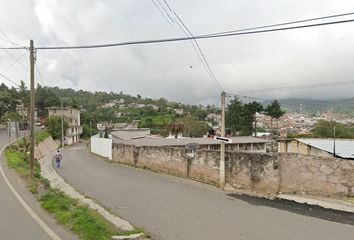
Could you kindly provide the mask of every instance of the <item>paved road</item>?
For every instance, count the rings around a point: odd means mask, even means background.
[[[85,194],[97,200],[117,214],[136,225],[145,228],[155,239],[176,240],[222,240],[243,239],[252,240],[303,239],[310,240],[315,239],[326,240],[353,239],[354,233],[354,225],[339,223],[308,216],[260,204],[253,204],[227,195],[223,192],[211,186],[169,176],[148,172],[102,161],[88,153],[83,144],[79,144],[63,151],[63,166],[59,169],[59,173],[66,178],[69,183]]]
[[[29,239],[40,240],[51,240],[49,236],[34,220],[25,210],[18,200],[15,197],[6,184],[2,176],[0,174],[0,239],[19,240]],[[26,190],[25,186],[22,186],[16,175],[6,169],[6,165],[0,155],[1,164],[14,186],[19,192],[21,196],[42,219],[53,229],[55,229],[56,233],[63,239],[76,239],[76,237],[55,224],[55,220],[45,214],[31,194]],[[8,143],[8,139],[6,131],[0,129],[0,150]]]

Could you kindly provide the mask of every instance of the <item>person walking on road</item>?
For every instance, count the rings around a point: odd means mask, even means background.
[[[59,168],[60,168],[60,164],[62,159],[62,155],[58,149],[53,158],[55,159],[56,163],[56,167]]]

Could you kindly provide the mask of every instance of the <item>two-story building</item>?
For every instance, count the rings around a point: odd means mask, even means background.
[[[48,115],[49,117],[54,116],[59,116],[59,117],[63,116],[64,120],[68,123],[68,128],[67,128],[65,133],[64,144],[69,145],[80,141],[80,136],[82,133],[82,127],[80,123],[80,110],[78,109],[67,107],[62,108],[60,107],[51,107],[49,108],[48,109]]]

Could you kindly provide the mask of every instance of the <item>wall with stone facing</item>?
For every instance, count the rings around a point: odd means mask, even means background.
[[[283,153],[279,154],[232,152],[226,152],[225,158],[226,162],[226,182],[236,188],[254,191],[265,194],[277,194],[278,192],[289,193],[302,193],[320,195],[339,195],[354,196],[354,161],[341,159],[330,157],[319,157],[308,155]],[[190,178],[209,183],[218,184],[219,180],[219,151],[211,150],[198,150],[193,157],[185,153],[184,148],[160,147],[139,147],[113,144],[113,161],[137,167],[179,176]]]
[[[330,157],[319,157],[297,154],[279,154],[280,165],[281,169],[280,174],[280,191],[287,193],[305,193],[319,195],[339,195],[354,196],[354,161]]]
[[[226,153],[226,182],[230,183],[233,187],[237,188],[250,190],[267,194],[274,194],[278,192],[279,184],[279,163],[277,155],[266,154],[246,153]]]
[[[34,155],[35,159],[40,159],[54,151],[58,148],[59,144],[59,142],[58,141],[54,141],[52,137],[51,136],[47,138],[42,142],[36,146],[35,145],[35,150]]]

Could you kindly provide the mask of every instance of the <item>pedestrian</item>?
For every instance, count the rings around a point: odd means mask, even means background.
[[[53,158],[55,159],[56,163],[56,167],[59,168],[60,168],[60,164],[62,159],[62,155],[58,149]]]

